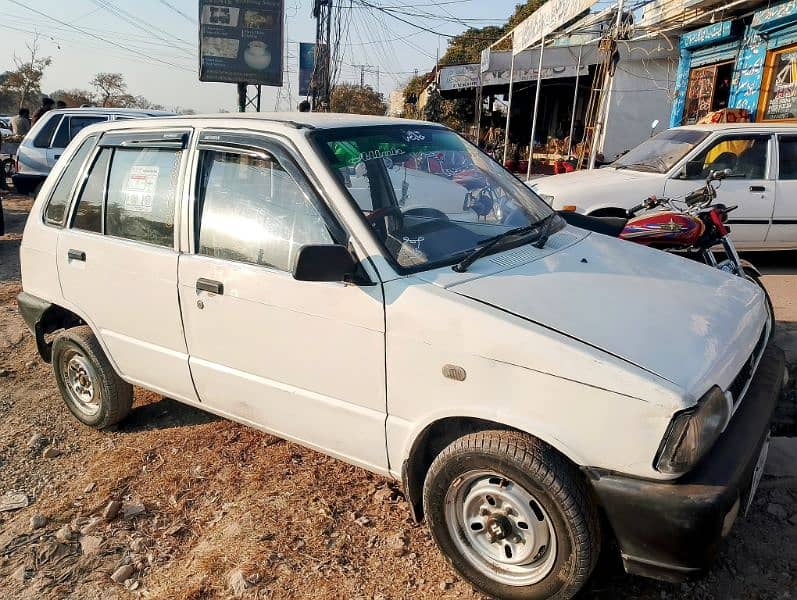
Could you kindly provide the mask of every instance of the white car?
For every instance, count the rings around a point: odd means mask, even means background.
[[[558,210],[565,208],[596,216],[625,216],[625,210],[639,204],[651,195],[667,198],[678,198],[701,186],[710,170],[731,169],[733,176],[723,181],[718,191],[718,202],[739,207],[730,214],[731,237],[737,247],[746,250],[797,249],[797,125],[745,123],[737,124],[694,125],[667,130],[641,144],[605,168],[580,171],[529,181],[529,185]]]
[[[771,326],[763,294],[756,285],[680,257],[569,227],[527,187],[449,129],[424,122],[370,117],[298,113],[154,119],[94,125],[79,133],[34,202],[21,245],[23,289],[18,304],[73,416],[87,425],[106,429],[131,411],[133,384],[300,443],[401,482],[415,518],[426,519],[432,535],[457,572],[483,593],[500,598],[571,598],[595,568],[603,535],[616,537],[628,572],[672,579],[705,569],[737,517],[750,505],[766,454],[769,425],[783,377],[783,354],[770,343]],[[465,216],[453,174],[419,175],[408,157],[455,154],[479,200]],[[485,210],[489,197],[501,202],[501,210]]]
[[[73,138],[84,128],[90,125],[111,120],[124,120],[173,115],[174,113],[160,111],[118,108],[87,107],[81,108],[53,109],[44,114],[34,125],[19,145],[16,156],[16,171],[12,177],[15,188],[20,194],[27,194],[38,190],[57,161]]]

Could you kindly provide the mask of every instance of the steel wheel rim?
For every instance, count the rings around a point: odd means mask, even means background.
[[[491,471],[470,471],[457,478],[450,486],[445,498],[445,517],[450,537],[459,551],[480,573],[500,583],[512,586],[526,586],[538,583],[552,572],[556,560],[557,546],[556,534],[549,515],[533,495],[509,478]]]
[[[74,405],[86,416],[95,416],[100,410],[100,404],[96,390],[97,375],[93,365],[83,354],[76,350],[70,349],[62,355],[60,363],[61,374],[67,392]]]

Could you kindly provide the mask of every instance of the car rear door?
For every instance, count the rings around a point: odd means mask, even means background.
[[[797,133],[793,134],[778,134],[777,138],[778,154],[778,164],[776,186],[776,198],[772,221],[766,241],[767,246],[775,248],[797,248]]]
[[[197,401],[190,375],[177,291],[178,246],[175,237],[180,191],[186,166],[185,151],[191,132],[186,129],[105,133],[89,161],[85,176],[76,188],[76,198],[64,229],[60,231],[56,259],[63,295],[87,321],[102,340],[121,375],[127,380],[177,399]]]
[[[51,169],[63,153],[64,150],[69,143],[83,128],[96,123],[108,121],[108,117],[104,115],[65,115],[61,121],[56,131],[51,144],[47,151],[47,165]]]
[[[766,238],[775,202],[776,188],[773,166],[774,149],[772,135],[768,133],[733,133],[716,137],[694,155],[687,159],[684,174],[677,178],[668,179],[665,188],[665,197],[680,198],[703,185],[710,171],[730,169],[733,174],[718,185],[717,202],[738,207],[728,216],[731,227],[731,238],[738,247],[761,248]]]
[[[210,130],[200,136],[194,177],[190,253],[181,254],[179,265],[179,292],[193,379],[201,401],[215,410],[372,469],[387,472],[385,441],[386,397],[383,292],[374,272],[374,285],[296,281],[291,270],[302,244],[347,243],[349,239],[286,146],[267,136]]]

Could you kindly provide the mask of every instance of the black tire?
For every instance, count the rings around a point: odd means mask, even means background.
[[[53,344],[52,363],[57,385],[68,408],[77,419],[86,425],[101,430],[113,426],[126,417],[131,408],[133,400],[133,388],[118,375],[106,356],[94,334],[88,326],[81,326],[64,331],[56,337]],[[81,395],[70,386],[66,378],[73,378],[69,367],[70,363],[79,370],[85,381],[90,382],[91,396],[90,401],[80,402]]]
[[[479,591],[492,597],[510,600],[570,599],[582,588],[595,568],[600,552],[600,527],[597,509],[591,500],[587,485],[578,469],[550,446],[530,436],[518,432],[496,430],[474,433],[457,439],[442,451],[433,462],[425,480],[423,495],[424,510],[433,538],[455,571]],[[462,486],[466,474],[482,471],[493,472],[526,490],[545,512],[555,535],[556,550],[552,565],[542,579],[530,585],[518,585],[502,582],[486,574],[484,566],[479,567],[458,548],[457,542],[474,550],[463,527],[456,525],[458,542],[454,540],[447,524],[445,506],[448,492]]]

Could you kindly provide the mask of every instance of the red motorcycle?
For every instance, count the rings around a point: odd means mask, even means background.
[[[718,196],[714,182],[719,182],[732,174],[729,170],[710,172],[704,186],[692,192],[680,200],[651,198],[627,211],[628,218],[610,217],[594,217],[560,210],[559,215],[574,226],[670,252],[676,252],[729,273],[752,280],[764,290],[771,310],[771,303],[768,295],[760,280],[761,274],[750,262],[740,258],[729,235],[728,214],[738,207],[714,202]],[[714,251],[718,246],[722,246],[726,259],[718,261]],[[664,210],[648,212],[663,206]]]

